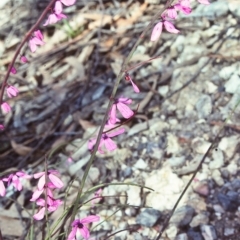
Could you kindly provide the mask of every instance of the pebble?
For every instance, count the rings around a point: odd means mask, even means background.
[[[225,80],[228,80],[235,71],[236,73],[236,67],[237,69],[236,65],[232,64],[232,65],[224,67],[220,70],[219,75],[219,76]]]
[[[212,110],[212,101],[210,96],[208,95],[202,95],[198,100],[196,104],[196,108],[198,113],[198,117],[201,119],[202,118],[206,118],[211,114]]]
[[[224,181],[222,177],[221,178],[221,174],[219,170],[215,169],[214,171],[213,169],[212,176],[213,180],[215,181],[218,186],[222,186],[224,183]]]
[[[212,154],[213,159],[214,160],[210,162],[209,165],[209,169],[217,169],[223,167],[224,163],[224,157],[223,152],[219,149],[215,149]]]
[[[197,137],[195,138],[194,138],[192,142],[192,146],[197,153],[201,154],[205,154],[210,146],[211,144],[210,142],[206,141],[202,138],[198,137]]]
[[[166,97],[169,91],[169,86],[167,85],[163,86],[161,86],[158,88],[158,92],[161,96]]]
[[[170,165],[170,166],[174,167],[178,167],[182,166],[185,162],[186,160],[185,156],[180,156],[182,157],[173,157],[167,160]]]
[[[216,232],[214,227],[210,225],[203,225],[200,227],[201,231],[201,232],[204,238],[204,240],[217,240],[217,237]]]
[[[236,175],[238,171],[238,167],[236,163],[235,162],[231,162],[227,167],[228,172],[232,175]]]
[[[237,1],[228,1],[228,7],[231,13],[235,16],[239,18],[240,18],[240,9]]]
[[[190,225],[192,228],[197,227],[203,224],[207,224],[209,222],[209,218],[206,213],[200,213],[195,216],[193,218],[190,224]]]
[[[233,155],[238,144],[240,139],[239,135],[232,135],[234,136],[226,137],[222,138],[219,144],[218,148],[223,151],[226,155],[228,159],[232,158]]]
[[[180,233],[182,234],[177,235],[175,239],[176,240],[188,240],[188,237],[186,233]]]
[[[144,210],[138,215],[137,215],[136,219],[136,223],[141,225],[144,226],[149,227],[153,227],[156,223],[159,218],[160,218],[161,214],[161,212],[155,209],[151,208],[148,208]]]
[[[140,198],[141,189],[140,187],[134,186],[129,185],[129,187],[127,191],[126,190],[127,196],[127,204],[136,206],[140,206],[141,204],[141,196]]]
[[[225,211],[229,211],[232,212],[237,211],[238,207],[238,194],[236,192],[230,191],[226,194],[228,195],[222,194],[224,193],[219,193],[217,194],[217,198],[219,202]]]
[[[193,188],[194,192],[195,192],[203,196],[208,196],[209,192],[209,190],[208,183],[205,181],[198,181],[193,183]]]
[[[227,93],[231,93],[231,94],[235,93],[238,89],[239,86],[240,88],[240,79],[238,75],[237,74],[233,74],[235,75],[232,75],[228,81],[226,82],[224,86],[225,86],[225,90]]]
[[[193,207],[189,206],[184,206],[182,207],[177,209],[170,220],[170,223],[175,225],[178,226],[185,226],[189,224],[192,221],[193,215],[195,211]]]
[[[178,228],[176,226],[172,225],[173,226],[169,226],[166,230],[166,233],[169,239],[171,240],[175,240],[176,235],[177,237]]]
[[[196,240],[204,240],[202,236],[199,232],[193,231],[195,230],[191,229],[187,232],[187,234],[189,238],[189,239],[193,240],[191,239]]]

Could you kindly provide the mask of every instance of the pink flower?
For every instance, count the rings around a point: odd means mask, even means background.
[[[50,14],[47,20],[43,25],[44,26],[51,25],[49,24],[54,24],[64,18],[67,18],[67,16],[61,13],[57,14],[58,13],[52,13],[54,14]]]
[[[53,174],[58,174],[58,171],[54,170],[49,170],[47,174],[49,178],[51,181],[51,182],[55,188],[62,188],[64,184],[63,183],[56,175]],[[45,172],[40,172],[35,174],[34,173],[34,177],[35,179],[40,178],[38,182],[38,190],[42,190],[44,188],[46,181],[45,181],[46,179]]]
[[[73,159],[70,157],[68,157],[67,162],[69,163],[73,163]]]
[[[6,189],[2,180],[0,180],[0,194],[2,197],[5,196],[6,192]]]
[[[0,124],[0,130],[4,130],[4,126]]]
[[[55,13],[58,14],[62,13],[63,8],[62,5],[61,1],[56,1],[54,9]]]
[[[163,23],[166,30],[171,33],[176,33],[176,34],[180,32],[178,29],[176,29],[174,25],[170,22],[165,20]]]
[[[180,0],[178,1],[180,5],[186,7],[190,8],[191,7],[190,4],[190,0]]]
[[[27,63],[28,61],[28,60],[25,56],[21,56],[20,59],[21,62],[23,63]]]
[[[114,151],[117,147],[117,146],[113,140],[111,138],[118,135],[123,134],[121,133],[125,132],[125,129],[121,128],[114,132],[107,133],[103,133],[101,137],[100,143],[98,149],[99,152],[103,154],[105,152],[102,149],[103,145],[105,145],[106,149],[110,151]],[[94,146],[96,142],[96,139],[90,139],[88,143],[88,148],[91,152],[92,151]]]
[[[174,7],[176,9],[182,12],[187,15],[191,13],[192,11],[193,10],[189,7],[187,7],[183,5],[179,4],[175,4]]]
[[[37,45],[41,46],[45,44],[43,41],[43,36],[40,30],[38,30],[34,32],[34,34],[35,36],[29,40],[29,45],[31,52],[35,52],[37,48]]]
[[[109,121],[110,123],[114,125],[117,121],[116,114],[116,108],[120,112],[125,119],[127,119],[134,115],[134,112],[126,105],[132,103],[132,100],[127,98],[122,98],[122,97],[117,100],[115,100],[115,102],[112,107],[109,113],[110,118]]]
[[[205,5],[209,5],[210,4],[208,0],[198,0],[198,2]]]
[[[8,185],[12,184],[16,190],[21,191],[22,189],[22,185],[21,180],[22,178],[27,179],[31,179],[31,176],[21,171],[18,171],[18,172],[11,174],[7,177],[3,178],[3,181],[8,182]]]
[[[11,111],[11,108],[8,103],[4,102],[1,104],[1,106],[3,113],[7,113]]]
[[[177,17],[177,12],[174,6],[170,7],[166,10],[169,18],[176,19]]]
[[[77,232],[81,234],[84,239],[88,239],[90,236],[90,234],[88,228],[87,229],[86,224],[93,222],[96,222],[100,220],[100,217],[95,215],[91,215],[87,217],[86,218],[74,220],[71,225],[72,226],[72,230],[69,235],[67,239],[68,240],[75,240]]]
[[[9,98],[16,97],[17,96],[19,92],[18,89],[13,86],[8,86],[6,90],[7,92],[7,94]]]
[[[16,68],[14,67],[12,67],[10,71],[12,74],[16,74],[17,72]]]
[[[137,86],[133,81],[128,73],[125,74],[125,79],[126,81],[130,81],[132,85],[135,92],[138,93],[140,92],[139,88]]]

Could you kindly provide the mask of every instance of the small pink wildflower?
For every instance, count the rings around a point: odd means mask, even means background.
[[[137,86],[133,81],[129,74],[127,72],[125,75],[125,79],[126,81],[130,81],[132,85],[135,92],[138,93],[140,92],[139,88]]]
[[[21,56],[20,59],[21,62],[23,63],[27,63],[28,61],[28,60],[25,56]]]
[[[36,35],[29,40],[29,45],[31,52],[35,52],[37,48],[37,45],[41,46],[45,44],[43,41],[43,36],[40,30],[38,30],[34,32],[34,35]]]
[[[176,34],[180,32],[178,29],[176,29],[174,25],[170,22],[165,20],[163,23],[166,30],[171,33],[176,33]]]
[[[4,130],[4,125],[0,124],[0,130]]]
[[[166,10],[169,18],[176,19],[177,17],[177,12],[174,6],[170,7]]]
[[[82,219],[78,219],[73,221],[71,225],[72,226],[72,230],[69,235],[67,239],[68,240],[75,240],[77,232],[82,235],[83,238],[85,239],[89,239],[90,235],[88,228],[85,226],[89,223],[96,222],[100,220],[100,217],[95,215],[91,215]]]
[[[48,176],[55,188],[62,188],[64,184],[63,183],[56,175],[57,174],[59,174],[58,171],[54,170],[48,170],[47,176],[48,174]],[[34,178],[36,179],[39,178],[38,186],[38,190],[42,190],[44,188],[46,181],[45,176],[45,172],[41,172],[34,174]]]
[[[65,14],[61,13],[57,14],[58,13],[53,13],[52,15],[51,13],[46,21],[43,25],[43,26],[47,26],[48,25],[57,23],[59,21],[64,18],[68,18],[67,17]]]
[[[12,74],[16,74],[17,72],[16,68],[14,67],[12,67],[10,71]]]
[[[109,117],[109,122],[114,125],[117,121],[116,112],[116,108],[120,112],[125,119],[128,119],[134,115],[134,112],[126,105],[132,103],[132,100],[128,98],[124,98],[120,97],[122,98],[117,99],[112,106],[112,107],[109,113],[110,119]]]
[[[19,92],[17,88],[13,86],[8,86],[6,90],[7,92],[7,94],[9,98],[16,97],[17,96]]]
[[[21,181],[22,177],[24,179],[31,179],[31,176],[27,174],[22,171],[18,171],[18,172],[11,174],[9,176],[2,179],[3,181],[8,182],[8,185],[12,184],[16,190],[21,191],[23,187]]]
[[[110,151],[114,151],[117,147],[116,143],[111,139],[113,137],[121,134],[125,132],[125,129],[121,128],[114,132],[107,133],[103,133],[101,137],[100,143],[98,149],[98,151],[102,154],[105,152],[102,150],[102,146],[105,145],[106,149]],[[91,152],[92,151],[94,146],[96,142],[96,139],[90,139],[88,143],[88,148]]]
[[[191,13],[192,11],[193,10],[189,7],[187,7],[183,5],[179,4],[175,4],[174,7],[175,9],[180,11],[187,15]]]
[[[39,210],[39,212],[34,215],[33,216],[34,219],[37,220],[42,220],[44,218],[45,210],[47,208],[43,207]]]
[[[3,113],[7,113],[11,111],[11,108],[8,103],[4,102],[1,104],[1,106]]]

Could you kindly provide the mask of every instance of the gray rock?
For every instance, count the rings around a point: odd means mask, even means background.
[[[189,239],[194,240],[203,240],[203,239],[202,235],[198,232],[194,231],[195,230],[191,229],[187,232],[187,234],[189,238]]]
[[[236,92],[240,86],[240,79],[238,75],[237,74],[233,74],[235,75],[232,75],[228,81],[226,82],[224,86],[225,86],[225,91],[228,93],[236,93]]]
[[[227,195],[220,193],[217,195],[217,198],[219,202],[226,212],[227,211],[233,212],[237,211],[238,207],[238,193],[237,193],[233,191],[229,191],[227,194]]]
[[[147,208],[149,209],[146,209],[139,214],[136,218],[136,223],[141,225],[144,226],[149,227],[153,227],[156,223],[159,218],[160,218],[161,214],[161,212],[157,210],[151,208]]]
[[[183,165],[185,163],[186,159],[183,155],[182,157],[173,157],[169,159],[168,160],[169,164],[173,167],[179,167]]]
[[[176,211],[170,220],[170,224],[171,223],[178,226],[185,226],[189,224],[192,221],[193,215],[195,211],[191,206],[184,206],[180,208],[176,210]]]
[[[177,235],[175,239],[176,240],[188,240],[188,237],[186,233],[180,233],[182,234]]]
[[[237,1],[228,1],[228,7],[230,11],[234,16],[239,17],[240,17],[240,9]]]
[[[217,240],[217,237],[216,232],[214,227],[210,225],[202,225],[201,228],[201,232],[204,238],[204,240]]]
[[[198,117],[200,118],[204,118],[208,117],[211,112],[212,112],[212,101],[210,96],[208,95],[202,95],[198,100],[196,104],[196,108],[198,113]]]

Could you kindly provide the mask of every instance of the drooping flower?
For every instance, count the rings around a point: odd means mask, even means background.
[[[52,15],[51,13],[46,21],[43,25],[43,26],[47,26],[48,25],[57,23],[59,21],[64,18],[68,18],[67,17],[65,14],[61,13],[57,14],[58,13],[53,13]]]
[[[135,92],[138,93],[140,92],[139,88],[137,86],[133,81],[129,74],[127,72],[125,75],[125,79],[126,81],[130,81],[132,85]]]
[[[9,104],[5,102],[4,101],[1,105],[1,110],[2,108],[3,113],[7,113],[11,111],[11,108]]]
[[[23,63],[27,63],[28,61],[28,60],[25,56],[21,56],[20,59],[21,62]]]
[[[63,7],[61,1],[56,1],[55,4],[54,10],[56,14],[58,14],[62,13]]]
[[[69,235],[67,239],[68,240],[75,240],[77,232],[81,234],[84,239],[89,239],[90,235],[89,231],[86,225],[90,223],[99,221],[100,219],[100,217],[95,215],[91,215],[82,219],[78,219],[73,221],[71,225],[72,226],[72,230]]]
[[[8,86],[6,89],[8,97],[10,98],[15,97],[17,96],[19,92],[17,88],[13,86]]]
[[[106,149],[110,151],[114,151],[117,147],[116,143],[111,139],[111,138],[121,134],[125,132],[125,129],[121,128],[114,132],[104,133],[103,133],[101,137],[100,143],[98,149],[98,151],[102,154],[105,152],[102,149],[103,145],[105,145]],[[88,148],[91,152],[92,151],[94,146],[96,143],[96,139],[90,139],[88,143]]]
[[[42,220],[44,218],[45,210],[47,208],[43,207],[39,210],[39,212],[33,215],[33,218],[36,220]]]
[[[17,72],[16,68],[14,67],[12,67],[10,71],[12,74],[16,74]]]
[[[132,100],[128,98],[124,98],[122,97],[118,99],[117,99],[112,106],[112,107],[109,113],[110,119],[109,117],[109,122],[114,125],[117,121],[116,112],[117,108],[118,110],[126,120],[134,115],[134,113],[127,105],[132,103]]]
[[[34,37],[32,37],[29,41],[29,45],[31,52],[35,52],[37,48],[37,45],[41,46],[45,44],[43,41],[43,36],[40,30],[38,30],[34,32]]]

